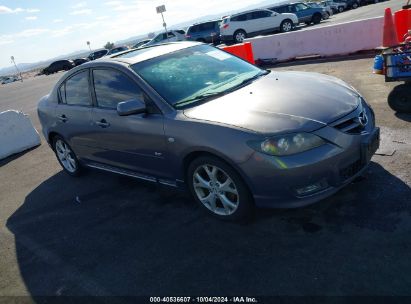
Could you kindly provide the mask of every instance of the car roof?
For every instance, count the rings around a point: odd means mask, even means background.
[[[225,17],[225,18],[238,16],[241,15],[254,12],[259,11],[269,11],[269,9],[264,8],[261,8],[257,9],[249,10],[238,13],[233,14]]]
[[[214,19],[216,20],[211,20],[200,22],[195,23],[189,26],[190,27],[199,25],[212,22],[219,22],[222,20],[220,19]]]
[[[200,45],[203,43],[185,41],[183,42],[173,42],[144,47],[137,49],[133,49],[123,52],[95,60],[94,62],[117,62],[129,64],[133,64],[154,58],[163,55],[198,45]]]

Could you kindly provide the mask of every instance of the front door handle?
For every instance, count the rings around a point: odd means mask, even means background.
[[[68,119],[64,114],[57,117],[60,121],[61,121],[65,123]]]
[[[96,121],[96,124],[101,127],[104,128],[106,128],[110,126],[110,124],[104,119],[103,119],[99,121]]]

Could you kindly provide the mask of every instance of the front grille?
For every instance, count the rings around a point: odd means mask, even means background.
[[[350,178],[359,172],[363,168],[363,164],[361,161],[361,159],[358,159],[358,160],[342,169],[341,169],[339,173],[342,180],[344,180],[344,181]]]
[[[366,129],[374,126],[374,117],[372,111],[367,106],[363,100],[362,100],[361,104],[352,112],[344,117],[332,123],[331,126],[342,132],[349,134],[360,134],[366,130]],[[366,116],[367,122],[365,125],[360,124],[360,114],[364,114]]]
[[[334,125],[335,128],[345,133],[352,134],[357,134],[361,133],[364,129],[364,128],[358,121],[357,117],[353,118],[350,118],[347,120]]]

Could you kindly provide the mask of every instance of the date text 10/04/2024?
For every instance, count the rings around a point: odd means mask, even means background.
[[[209,297],[204,297],[150,297],[150,302],[153,303],[209,303],[258,303],[258,299],[251,297],[241,297],[243,296],[235,297]]]

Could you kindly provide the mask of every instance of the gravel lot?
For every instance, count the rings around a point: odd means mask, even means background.
[[[39,295],[192,295],[244,295],[411,295],[410,235],[411,231],[411,115],[397,115],[387,106],[386,97],[395,84],[386,84],[382,77],[371,74],[372,58],[348,57],[337,61],[303,62],[275,67],[274,72],[280,69],[319,72],[337,76],[355,86],[368,100],[376,111],[377,122],[382,128],[382,147],[379,152],[392,156],[375,156],[365,176],[328,199],[306,208],[291,210],[259,210],[254,220],[244,224],[224,223],[210,217],[195,205],[185,194],[120,176],[94,171],[79,179],[72,178],[63,173],[46,143],[35,149],[0,162],[0,295],[31,295],[35,301]],[[48,77],[42,76],[0,87],[0,111],[12,108],[22,110],[29,114],[36,128],[40,130],[36,109],[37,100],[49,91],[62,73]]]

